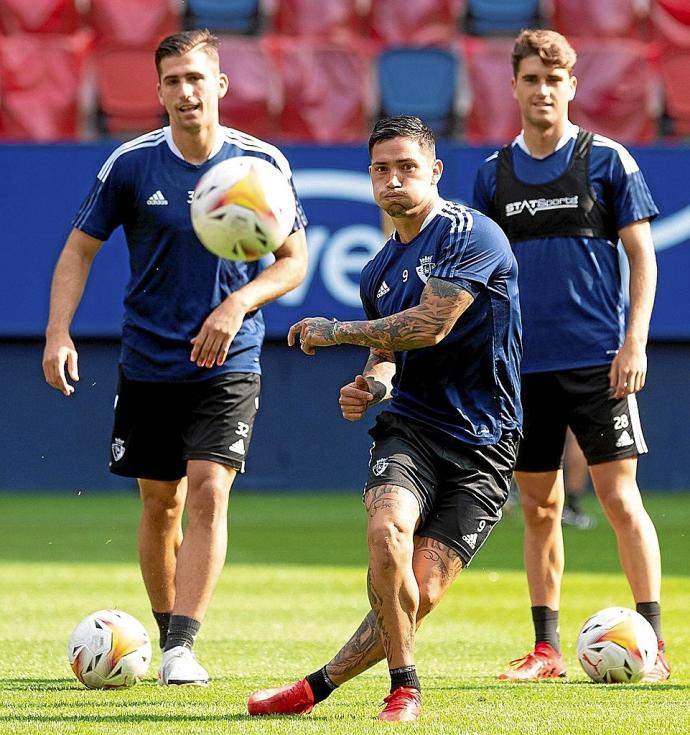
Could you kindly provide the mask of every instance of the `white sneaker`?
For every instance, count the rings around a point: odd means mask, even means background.
[[[184,646],[176,646],[164,652],[162,662],[158,674],[158,685],[188,685],[207,686],[209,679],[208,673],[198,662],[193,652]]]

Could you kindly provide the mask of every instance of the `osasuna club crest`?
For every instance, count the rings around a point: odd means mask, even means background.
[[[125,453],[125,443],[123,439],[115,437],[111,445],[111,450],[113,458],[117,462],[121,460]]]
[[[385,471],[389,464],[389,458],[383,458],[377,460],[375,464],[372,467],[372,473],[376,476],[381,476]]]
[[[432,260],[433,256],[429,256],[425,256],[419,259],[419,266],[416,267],[416,272],[420,279],[426,284],[433,271],[435,264]]]

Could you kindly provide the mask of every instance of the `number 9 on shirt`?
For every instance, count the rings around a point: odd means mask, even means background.
[[[254,261],[272,252],[281,246],[292,230],[296,214],[296,207],[294,193],[288,180],[279,169],[266,160],[253,156],[239,156],[222,161],[206,172],[198,181],[191,202],[191,219],[194,230],[201,243],[211,252],[220,257],[237,261]]]

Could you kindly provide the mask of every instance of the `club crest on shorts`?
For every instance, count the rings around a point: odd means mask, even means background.
[[[433,256],[429,255],[430,256],[425,256],[419,259],[419,265],[415,269],[418,276],[424,283],[427,283],[429,278],[431,275],[436,264],[432,260]]]
[[[113,458],[115,462],[119,462],[123,457],[125,453],[125,443],[123,439],[115,437],[111,445],[111,450]]]
[[[380,476],[384,473],[387,468],[389,464],[389,458],[382,458],[378,459],[372,467],[372,473],[376,476]]]

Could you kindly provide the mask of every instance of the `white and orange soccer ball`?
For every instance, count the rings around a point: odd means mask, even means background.
[[[604,683],[638,682],[653,666],[657,657],[658,643],[653,628],[645,618],[633,610],[619,607],[610,607],[597,612],[584,623],[577,639],[577,657],[584,670],[593,681]]]
[[[112,689],[132,687],[146,674],[151,661],[152,653],[150,638],[143,625],[133,616],[118,610],[99,610],[82,619],[72,633],[68,645],[68,659],[75,676],[89,689]]]
[[[292,230],[296,213],[296,205],[293,190],[286,176],[277,168],[266,160],[252,156],[241,156],[224,160],[214,166],[201,177],[196,186],[191,203],[191,218],[194,231],[203,245],[214,254],[230,260],[243,261],[254,261],[276,250],[285,240]]]

